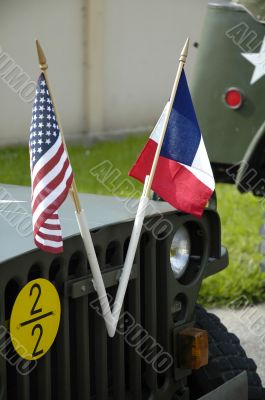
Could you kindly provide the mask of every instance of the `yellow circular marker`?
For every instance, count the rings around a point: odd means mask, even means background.
[[[29,360],[35,360],[41,358],[50,348],[56,337],[58,330],[60,321],[61,307],[58,292],[52,283],[45,279],[40,278],[29,282],[24,286],[16,298],[12,311],[10,321],[10,334],[13,345],[17,353],[23,358]]]

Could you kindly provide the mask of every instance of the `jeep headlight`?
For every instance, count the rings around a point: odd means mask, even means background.
[[[171,268],[176,279],[181,278],[185,272],[189,261],[191,244],[190,243],[190,238],[188,230],[184,226],[180,226],[174,235],[171,246],[170,251],[170,258]]]

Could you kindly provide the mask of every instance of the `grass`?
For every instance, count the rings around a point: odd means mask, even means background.
[[[240,195],[233,186],[220,184],[217,186],[218,208],[222,223],[222,243],[229,249],[230,261],[229,268],[218,274],[205,280],[201,289],[199,301],[206,306],[225,306],[230,302],[239,298],[244,294],[252,304],[265,301],[265,293],[264,286],[265,280],[264,275],[260,271],[259,265],[262,258],[258,251],[258,245],[261,239],[259,235],[259,228],[262,223],[264,210],[260,199],[256,198],[250,194]],[[87,149],[81,146],[69,146],[69,153],[76,176],[77,187],[80,191],[101,194],[111,194],[89,174],[89,170],[105,160],[109,160],[113,166],[122,172],[118,182],[127,177],[127,173],[146,140],[146,135],[134,136],[118,141],[99,143]],[[28,149],[20,147],[0,148],[0,182],[13,184],[30,185]],[[128,195],[123,184],[120,190],[115,191],[116,195],[124,196]],[[136,188],[141,189],[141,185],[135,181]]]

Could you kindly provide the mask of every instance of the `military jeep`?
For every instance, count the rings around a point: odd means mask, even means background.
[[[117,331],[113,339],[108,337],[104,321],[100,314],[90,269],[70,200],[66,201],[61,209],[61,221],[64,234],[64,252],[60,255],[46,253],[34,247],[31,229],[30,188],[2,184],[0,190],[1,284],[0,314],[0,400],[78,400],[173,399],[177,400],[264,399],[265,395],[253,361],[247,358],[236,336],[228,332],[217,317],[208,313],[196,303],[203,279],[224,269],[228,264],[228,252],[221,244],[221,230],[220,221],[214,202],[210,202],[201,219],[177,211],[165,202],[151,201],[146,216]],[[17,297],[23,287],[39,278],[49,280],[56,288],[59,294],[61,306],[61,318],[58,333],[49,351],[34,363],[23,359],[15,351],[9,336],[10,317]],[[108,295],[114,298],[125,257],[135,216],[125,199],[82,194],[81,201],[86,212]],[[46,333],[45,329],[37,344],[40,350]],[[37,339],[32,333],[32,346],[31,353]],[[39,305],[45,305],[45,298],[39,297]]]

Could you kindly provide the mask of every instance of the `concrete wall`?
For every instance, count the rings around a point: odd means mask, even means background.
[[[22,69],[35,81],[39,73],[38,63],[35,48],[35,39],[38,38],[45,50],[49,66],[49,74],[60,114],[66,132],[74,134],[84,131],[83,82],[83,22],[82,0],[0,0],[0,46],[3,52],[7,52]],[[4,81],[0,78],[0,144],[7,143],[24,142],[28,140],[29,125],[31,118],[31,104],[23,102],[18,94],[14,93]],[[0,55],[0,76],[1,74],[1,53]]]
[[[34,43],[35,38],[39,38],[48,58],[49,74],[66,135],[76,139],[83,135],[90,137],[116,132],[144,130],[155,123],[165,102],[169,96],[175,75],[179,53],[187,36],[191,36],[191,43],[198,40],[208,0],[47,0],[0,0],[0,145],[7,143],[26,142],[31,114],[31,103],[20,100],[26,95],[20,92],[14,93],[14,82],[1,67],[1,57],[5,51],[14,60],[13,65],[18,64],[31,80],[35,80],[39,72]],[[197,50],[191,47],[187,68],[188,75],[191,74]]]
[[[149,125],[153,125],[160,114],[170,94],[176,73],[179,55],[187,37],[191,37],[191,44],[198,39],[202,25],[207,2],[203,0],[165,0],[161,1],[155,0],[105,0],[104,15],[105,34],[104,39],[104,69],[103,73],[104,79],[104,129],[116,131],[131,128],[140,129]],[[188,76],[192,70],[197,50],[191,46],[187,66]]]

